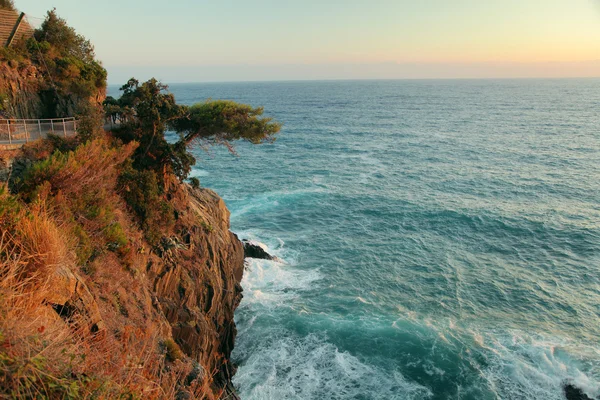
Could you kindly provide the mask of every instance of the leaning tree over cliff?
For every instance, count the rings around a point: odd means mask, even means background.
[[[141,83],[133,78],[120,88],[123,93],[119,99],[108,97],[105,102],[105,109],[110,117],[121,122],[114,134],[125,142],[134,140],[140,144],[134,156],[133,166],[139,170],[147,169],[155,171],[158,177],[163,179],[167,174],[172,173],[182,180],[186,178],[196,161],[192,154],[188,151],[189,147],[196,145],[203,146],[218,144],[224,145],[233,152],[232,141],[245,140],[256,144],[268,141],[273,141],[281,126],[270,118],[263,116],[263,109],[230,101],[212,100],[190,106],[177,104],[173,95],[168,92],[168,87],[154,79]],[[179,140],[170,144],[165,137],[166,130],[176,131],[180,136]]]
[[[256,108],[230,101],[209,101],[191,106],[179,105],[166,86],[154,79],[141,83],[133,78],[121,87],[122,95],[119,99],[108,97],[104,103],[107,116],[118,123],[112,134],[124,143],[137,142],[137,148],[131,158],[123,165],[119,180],[119,190],[130,208],[137,216],[149,242],[155,244],[159,235],[153,232],[163,232],[162,227],[172,223],[174,212],[168,200],[169,184],[173,175],[182,180],[186,179],[196,161],[188,148],[197,145],[203,146],[223,144],[233,151],[232,142],[236,140],[244,140],[254,143],[259,143],[274,140],[274,135],[280,131],[280,124],[273,122],[271,118],[263,117],[263,108]],[[179,133],[179,140],[168,142],[165,135],[168,129]]]

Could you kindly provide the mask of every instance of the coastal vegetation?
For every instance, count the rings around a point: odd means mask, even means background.
[[[156,232],[172,224],[172,210],[164,198],[170,176],[173,175],[183,181],[187,178],[196,160],[188,148],[196,144],[203,146],[215,144],[223,144],[233,151],[232,140],[245,140],[255,143],[274,140],[274,135],[280,130],[280,124],[273,122],[271,118],[261,117],[264,110],[229,101],[209,101],[189,107],[177,104],[173,95],[167,91],[168,87],[154,79],[141,83],[133,78],[120,88],[123,93],[119,99],[107,98],[104,103],[107,117],[120,122],[111,134],[122,143],[129,144],[135,143],[136,148],[124,168],[119,180],[121,193],[147,234],[146,238],[151,243],[156,243],[160,236]],[[167,141],[165,134],[169,128],[179,134],[179,139],[173,143]]]
[[[14,3],[12,0],[0,0],[0,8],[11,10],[15,10]]]
[[[68,117],[72,116],[89,117],[90,109],[99,104],[105,96],[107,72],[97,59],[92,44],[68,25],[64,19],[60,18],[55,10],[49,10],[40,28],[34,31],[33,37],[16,39],[11,46],[0,48],[0,61],[2,65],[0,72],[0,98],[6,99],[2,106],[5,115],[13,117],[43,118]],[[0,7],[14,9],[11,2],[5,1]]]
[[[232,152],[235,139],[259,143],[273,140],[281,125],[262,115],[264,110],[228,101],[211,101],[191,106],[179,105],[166,86],[154,79],[142,83],[132,78],[121,88],[122,97],[105,99],[106,72],[96,57],[92,46],[52,10],[32,38],[0,51],[0,64],[4,71],[12,71],[11,82],[30,79],[23,75],[32,65],[40,72],[31,88],[39,107],[23,105],[31,100],[9,91],[3,93],[9,105],[5,113],[22,110],[38,113],[31,117],[64,116],[73,111],[80,120],[79,136],[72,138],[51,137],[25,145],[17,154],[11,154],[12,170],[9,180],[0,187],[0,397],[61,399],[66,398],[219,398],[229,390],[232,368],[228,360],[235,335],[233,312],[240,299],[239,282],[243,265],[243,246],[227,228],[228,213],[220,199],[193,178],[185,184],[195,159],[189,148],[195,146],[226,145]],[[118,122],[112,131],[103,131],[106,118]],[[179,133],[179,140],[169,142],[165,135],[170,130]]]

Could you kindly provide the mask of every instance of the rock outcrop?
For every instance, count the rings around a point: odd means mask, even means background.
[[[248,240],[243,240],[244,254],[245,258],[253,258],[271,260],[278,260],[278,258],[269,254],[263,247],[258,244]]]
[[[565,396],[567,400],[594,400],[586,394],[579,388],[569,383],[564,385],[564,390]]]
[[[94,90],[91,95],[82,97],[76,93],[61,94],[48,83],[47,74],[28,60],[19,63],[15,62],[0,63],[0,105],[0,117],[20,118],[44,118],[69,117],[77,115],[85,104],[100,106],[106,97],[106,88]]]
[[[6,114],[12,118],[39,118],[46,113],[44,105],[39,93],[44,78],[38,68],[30,63],[25,63],[22,66],[15,62],[11,63],[0,63],[0,98],[3,102],[0,108]]]
[[[237,331],[234,322],[234,312],[242,297],[240,283],[243,272],[244,249],[236,235],[229,231],[229,213],[222,199],[210,189],[196,189],[174,183],[171,189],[173,203],[185,206],[178,209],[179,217],[176,229],[178,233],[165,248],[160,260],[155,260],[148,265],[148,272],[153,282],[153,289],[161,311],[171,326],[173,338],[184,353],[198,362],[214,378],[215,390],[222,388],[231,391],[230,381],[236,369],[229,360]]]
[[[99,307],[90,291],[82,278],[65,266],[59,266],[53,273],[49,280],[49,284],[52,289],[44,300],[63,318],[72,323],[79,325],[79,328],[86,334],[96,334],[105,330],[105,325],[100,313]],[[74,316],[77,316],[78,321],[70,321]]]

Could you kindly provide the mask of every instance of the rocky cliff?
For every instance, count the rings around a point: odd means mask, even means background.
[[[16,62],[10,63],[0,63],[0,94],[2,94],[2,109],[6,115],[15,118],[38,118],[45,114],[42,99],[39,93],[42,79],[41,74],[37,67],[33,65],[20,65]]]
[[[102,87],[87,91],[71,91],[57,88],[43,67],[35,64],[25,59],[20,61],[0,62],[0,109],[6,117],[35,119],[40,118],[56,118],[69,117],[77,115],[90,106],[101,106],[106,96],[106,88]]]
[[[165,194],[174,216],[174,223],[163,231],[158,244],[150,245],[116,189],[121,163],[132,152],[128,146],[113,148],[102,138],[77,147],[66,156],[47,157],[48,141],[37,142],[9,157],[18,159],[2,165],[29,164],[28,168],[10,176],[13,194],[7,193],[5,187],[0,188],[0,362],[0,397],[29,398],[36,390],[49,398],[119,398],[236,399],[231,380],[235,370],[230,360],[236,334],[234,312],[242,297],[240,284],[244,262],[244,246],[229,229],[229,213],[222,199],[210,189],[193,188],[172,176],[166,180]],[[40,169],[44,170],[41,181],[30,171]],[[28,187],[28,180],[36,183]]]
[[[230,394],[231,382],[235,369],[229,360],[236,336],[234,313],[242,297],[240,282],[242,278],[244,261],[244,249],[236,235],[229,231],[229,213],[222,199],[209,189],[193,189],[188,186],[182,188],[174,181],[171,191],[174,203],[186,205],[178,210],[179,220],[176,230],[179,234],[164,245],[165,250],[160,260],[150,261],[148,271],[158,303],[158,307],[169,323],[173,337],[184,353],[200,363],[204,369],[212,374],[215,388],[225,388]]]

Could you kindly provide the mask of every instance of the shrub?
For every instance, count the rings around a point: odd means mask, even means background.
[[[15,10],[15,8],[13,0],[0,0],[0,8],[2,8],[10,10]]]
[[[155,172],[151,170],[138,170],[133,168],[131,163],[127,163],[123,169],[123,171],[119,178],[119,191],[127,204],[137,217],[140,225],[148,242],[152,245],[157,245],[162,237],[174,224],[174,214],[172,206],[162,197],[161,189]]]
[[[198,189],[200,186],[200,182],[198,178],[197,177],[193,177],[189,179],[190,183],[190,184],[193,188]]]
[[[84,104],[78,112],[77,119],[78,119],[77,126],[77,136],[80,142],[84,143],[90,140],[101,138],[104,133],[103,127],[104,119],[104,113],[101,107],[89,104]]]
[[[123,214],[119,209],[122,205],[122,201],[116,193],[117,177],[124,159],[128,157],[135,148],[135,144],[117,147],[112,147],[104,139],[98,139],[80,146],[74,151],[63,152],[56,150],[49,158],[34,163],[24,174],[18,188],[20,197],[32,204],[45,203],[50,207],[69,232],[69,236],[76,239],[74,245],[78,262],[82,265],[86,264],[94,254],[101,253],[106,250],[113,251],[123,258],[130,252],[128,236],[122,226]],[[62,147],[60,144],[51,147]]]
[[[180,359],[184,358],[184,354],[178,345],[171,339],[165,339],[162,344],[165,350],[165,353],[169,361],[173,362]]]

